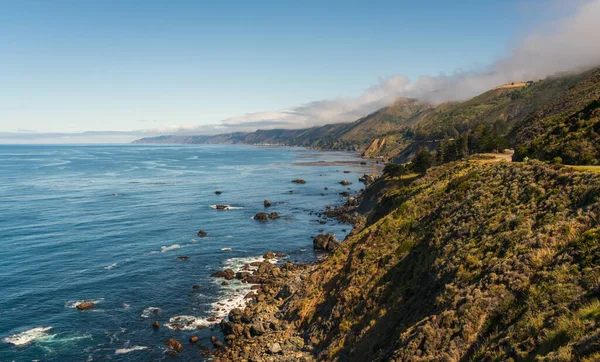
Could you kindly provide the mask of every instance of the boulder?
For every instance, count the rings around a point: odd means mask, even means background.
[[[207,234],[208,233],[203,230],[201,230],[196,234],[200,237],[205,237]]]
[[[268,215],[266,213],[262,212],[260,213],[259,213],[254,216],[254,220],[256,220],[264,222],[268,221]]]
[[[340,184],[345,186],[353,184],[352,183],[352,182],[345,180],[344,180],[340,182]]]
[[[223,191],[217,190],[216,189],[215,194],[219,195],[223,193],[221,192]]]
[[[306,181],[301,179],[295,179],[290,182],[294,183],[301,184],[306,184]]]
[[[275,254],[271,251],[269,251],[263,255],[263,258],[266,259],[273,259],[275,258]]]
[[[344,170],[343,173],[348,174],[352,171],[346,170]]]
[[[338,246],[340,242],[337,239],[334,234],[330,233],[326,234],[320,234],[316,236],[313,240],[313,246],[315,250],[319,250],[332,251]]]
[[[324,190],[328,190],[328,187],[324,187]]]
[[[189,338],[189,342],[192,343],[197,343],[199,341],[199,337],[194,335],[195,336],[192,336]]]
[[[366,165],[367,163],[363,161],[359,163],[362,165]]]
[[[229,205],[218,204],[214,207],[218,210],[225,210],[229,209]]]
[[[243,272],[238,272],[235,274],[235,278],[239,280],[244,280],[248,278],[251,274],[252,273],[245,271],[241,271]]]
[[[268,217],[271,219],[276,219],[280,218],[280,217],[277,212],[273,212],[269,213]]]
[[[158,328],[160,327],[160,323],[158,321],[154,321],[152,324],[153,329],[154,328]]]
[[[264,201],[264,207],[270,207],[271,205],[271,204],[266,198]]]
[[[211,273],[211,277],[219,278],[223,278],[227,280],[231,280],[235,278],[235,274],[232,269],[224,269],[226,270],[216,272],[212,274]]]
[[[280,258],[286,257],[286,255],[282,253],[277,253],[276,252],[275,257]]]
[[[235,323],[241,323],[242,319],[242,314],[243,314],[242,310],[238,308],[233,308],[229,313],[228,318],[230,322]]]
[[[227,286],[230,284],[228,282],[224,281],[220,284],[223,286]]]
[[[271,354],[277,354],[282,353],[282,349],[279,343],[276,342],[276,343],[271,344],[268,349],[268,352]]]
[[[81,302],[76,305],[76,308],[79,310],[86,310],[91,308],[95,306],[95,303],[91,302]]]
[[[168,347],[174,351],[178,353],[182,352],[183,351],[183,347],[181,343],[175,339],[173,338],[171,338],[164,344]]]
[[[251,299],[256,297],[258,295],[254,292],[252,291],[248,293],[247,293],[244,298],[247,299]]]

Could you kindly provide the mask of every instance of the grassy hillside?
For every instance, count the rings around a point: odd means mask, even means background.
[[[559,156],[566,164],[582,164],[595,165],[600,164],[600,70],[593,70],[576,77],[569,77],[577,80],[576,84],[539,109],[512,130],[511,135],[517,145],[515,159],[520,160],[526,157],[549,160]]]
[[[600,176],[534,162],[524,164],[459,162],[431,169],[426,176],[408,184],[406,180],[385,179],[387,191],[376,209],[368,227],[348,239],[304,281],[302,289],[287,301],[283,309],[286,317],[315,348],[320,360],[357,361],[377,360],[386,361],[534,361],[596,361],[600,359],[600,248]]]

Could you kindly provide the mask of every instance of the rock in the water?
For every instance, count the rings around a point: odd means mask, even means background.
[[[195,336],[192,336],[189,338],[189,342],[192,343],[197,343],[199,341],[199,337],[194,335]]]
[[[268,215],[266,213],[262,212],[260,213],[259,213],[254,216],[254,220],[256,220],[264,222],[268,221]]]
[[[340,182],[340,184],[345,186],[353,184],[352,183],[352,182],[345,180],[344,180]]]
[[[291,181],[291,182],[299,184],[306,184],[306,181],[301,179],[295,179]]]
[[[229,205],[218,204],[214,207],[218,210],[225,210],[229,209]]]
[[[193,289],[196,290],[200,289],[200,286],[199,285],[195,285],[194,284]]]
[[[329,233],[327,234],[321,234],[316,236],[313,240],[313,246],[315,250],[320,250],[333,251],[339,244],[339,242],[333,233]]]
[[[276,219],[280,218],[280,217],[277,212],[273,212],[269,213],[268,217],[271,219]]]
[[[346,170],[344,170],[343,173],[348,174],[352,171]]]
[[[217,190],[216,189],[215,194],[219,195],[223,193],[221,192],[223,191]]]
[[[82,302],[78,304],[77,303],[76,308],[79,310],[86,310],[91,308],[95,306],[95,303],[91,302]]]
[[[181,343],[175,339],[173,338],[171,338],[164,344],[168,347],[174,351],[178,353],[182,352],[183,351],[183,347]]]
[[[229,313],[228,318],[230,322],[235,323],[241,323],[242,318],[242,314],[243,314],[242,310],[238,308],[233,308]]]
[[[263,255],[263,258],[266,259],[273,259],[275,258],[275,254],[271,251],[269,251]]]
[[[189,260],[189,256],[178,256],[177,258],[180,260]]]
[[[339,194],[345,197],[349,197],[350,195],[350,193],[346,191],[342,192]]]
[[[223,348],[223,342],[219,341],[215,341],[213,344],[213,346],[217,349]]]
[[[270,207],[271,205],[271,204],[266,198],[264,201],[264,207]]]
[[[279,343],[276,342],[276,343],[271,344],[268,349],[269,353],[273,354],[277,354],[282,353],[282,349]]]
[[[275,257],[280,258],[286,257],[286,255],[282,253],[277,253],[276,252]]]
[[[152,324],[153,329],[154,328],[158,328],[160,327],[160,323],[158,321],[154,321]]]
[[[367,163],[363,161],[359,163],[362,165],[366,165]]]
[[[364,183],[364,184],[368,185],[374,182],[377,178],[378,177],[374,174],[365,174],[359,178],[359,181]]]
[[[224,269],[226,270],[216,272],[210,275],[212,276],[210,277],[223,278],[227,280],[231,280],[234,279],[235,275],[234,271],[231,269]]]
[[[203,237],[207,235],[207,232],[203,231],[205,230],[200,230],[197,234],[199,237]]]

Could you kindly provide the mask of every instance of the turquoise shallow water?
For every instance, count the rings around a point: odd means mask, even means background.
[[[287,254],[290,260],[310,261],[315,258],[310,237],[323,229],[343,238],[350,227],[331,220],[322,226],[313,214],[343,201],[339,193],[347,189],[338,182],[348,178],[353,194],[362,187],[357,178],[374,168],[360,165],[328,166],[298,166],[293,163],[312,161],[347,161],[356,159],[345,153],[318,154],[303,149],[247,146],[150,146],[126,145],[122,146],[0,146],[0,361],[166,360],[163,343],[172,336],[184,342],[194,333],[207,345],[211,334],[219,334],[218,329],[211,330],[208,318],[219,318],[230,308],[239,304],[247,286],[236,284],[224,287],[208,275],[226,267],[238,267],[270,250]],[[263,224],[251,218],[263,209],[263,199],[268,199],[275,205],[268,210],[278,212],[283,218]],[[193,320],[188,329],[177,331],[165,327],[155,330],[149,326],[155,319],[165,326],[179,316],[179,321]],[[96,308],[82,312],[73,307],[81,300],[97,301]],[[199,358],[199,348],[187,346],[181,358]],[[232,210],[220,211],[210,206],[218,203],[232,205]],[[306,179],[305,186],[290,183],[295,178]],[[209,233],[206,238],[198,238],[196,234],[201,228]],[[180,261],[177,256],[190,256],[188,261]],[[150,311],[159,308],[158,316]],[[209,326],[198,331],[197,326]]]

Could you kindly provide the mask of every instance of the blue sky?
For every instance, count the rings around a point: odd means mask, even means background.
[[[185,125],[216,124],[225,119],[251,113],[286,109],[318,100],[357,96],[382,80],[401,74],[412,81],[423,75],[451,74],[458,69],[482,69],[507,54],[522,34],[565,11],[553,1],[470,1],[214,1],[86,1],[0,0],[0,132],[30,131],[43,132],[123,131]]]

